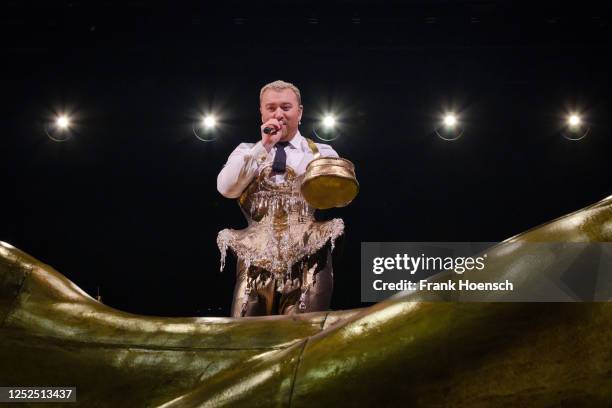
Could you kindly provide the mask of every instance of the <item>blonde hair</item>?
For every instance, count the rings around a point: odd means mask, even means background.
[[[260,93],[260,102],[261,104],[262,97],[265,91],[268,90],[281,91],[285,89],[291,89],[295,94],[297,98],[299,106],[301,104],[301,94],[299,90],[296,86],[291,83],[286,82],[282,80],[277,80],[262,86]]]

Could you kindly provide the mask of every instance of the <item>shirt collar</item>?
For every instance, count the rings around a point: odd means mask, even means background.
[[[300,133],[298,129],[296,133],[294,136],[289,142],[289,143],[293,148],[300,149],[302,143],[305,139]]]

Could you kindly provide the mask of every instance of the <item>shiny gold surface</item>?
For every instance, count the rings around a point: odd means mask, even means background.
[[[6,243],[0,243],[0,375],[0,384],[13,386],[40,385],[77,385],[78,407],[129,407],[156,406],[186,392],[220,374],[240,370],[253,359],[262,358],[266,353],[284,349],[323,329],[328,313],[293,316],[289,318],[246,318],[238,320],[227,318],[166,318],[134,315],[116,310],[96,301],[55,270]]]
[[[326,209],[346,206],[355,198],[359,190],[359,185],[356,179],[354,167],[353,163],[346,159],[329,157],[323,157],[311,161],[307,167],[301,187],[301,192],[307,202],[313,207],[319,209]]]
[[[218,233],[217,242],[221,255],[221,270],[223,270],[227,251],[231,249],[238,259],[236,282],[231,312],[233,317],[285,314],[292,313],[296,310],[300,312],[320,311],[328,308],[332,290],[331,266],[325,270],[326,262],[316,262],[323,251],[333,251],[336,239],[343,234],[344,224],[340,218],[322,222],[315,221],[314,210],[304,199],[299,190],[302,178],[288,165],[283,175],[273,172],[271,164],[263,167],[239,198],[239,204],[248,222],[248,227],[242,230],[224,229]]]
[[[16,386],[77,386],[78,402],[70,406],[94,407],[311,406],[518,407],[608,407],[612,405],[612,324],[612,304],[606,303],[432,303],[420,301],[418,293],[404,294],[362,310],[260,318],[163,318],[132,315],[101,305],[56,271],[8,244],[0,244],[0,384]],[[503,267],[521,257],[526,249],[525,241],[612,242],[612,196],[603,201],[506,240],[487,253],[499,268],[490,270],[492,280],[502,275]],[[515,272],[527,277],[541,272],[536,257]]]
[[[227,250],[231,249],[244,264],[246,269],[252,266],[259,267],[271,272],[281,279],[285,276],[293,265],[314,254],[330,242],[333,251],[334,241],[343,234],[344,228],[343,220],[337,218],[329,221],[319,222],[314,219],[314,209],[309,206],[300,193],[301,178],[288,166],[282,182],[277,183],[270,180],[273,175],[271,164],[263,168],[258,176],[249,185],[239,199],[239,203],[248,223],[248,227],[242,230],[226,229],[219,232],[217,242],[221,255],[221,269],[223,269]]]

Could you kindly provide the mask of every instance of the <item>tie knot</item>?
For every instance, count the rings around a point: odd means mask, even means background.
[[[280,147],[284,149],[285,147],[289,145],[289,142],[280,142],[280,141],[275,144],[276,147]]]

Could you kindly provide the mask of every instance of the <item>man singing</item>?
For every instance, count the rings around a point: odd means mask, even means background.
[[[243,230],[226,229],[219,232],[217,241],[222,254],[222,269],[228,247],[238,256],[237,277],[232,306],[232,317],[298,313],[327,310],[330,303],[333,286],[331,253],[336,239],[343,234],[344,225],[341,219],[322,222],[315,221],[313,208],[309,206],[300,193],[300,187],[307,165],[316,157],[339,157],[329,145],[315,143],[301,135],[298,129],[303,112],[300,91],[293,84],[278,80],[266,85],[260,91],[260,109],[262,121],[258,143],[242,143],[232,152],[217,179],[217,189],[226,198],[237,198],[249,226]]]

